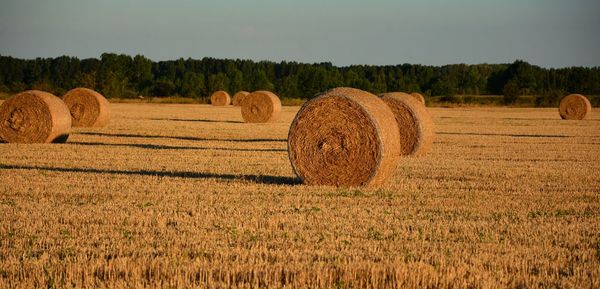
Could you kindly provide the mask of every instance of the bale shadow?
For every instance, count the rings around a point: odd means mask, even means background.
[[[186,122],[198,122],[217,123],[245,123],[241,121],[221,120],[199,119],[189,119],[171,118],[149,118],[149,120],[171,121]]]
[[[127,147],[138,148],[160,150],[207,150],[230,151],[257,152],[287,152],[287,149],[256,149],[248,148],[250,149],[238,148],[222,148],[200,147],[174,146],[165,145],[147,144],[133,144],[129,143],[123,144],[108,143],[94,142],[69,142],[70,144],[90,146],[104,146]]]
[[[299,178],[269,175],[255,175],[251,174],[247,175],[223,174],[196,172],[174,171],[132,170],[134,171],[106,169],[82,168],[51,167],[45,166],[32,166],[8,165],[0,164],[0,169],[36,170],[59,172],[90,173],[103,174],[149,176],[170,177],[202,179],[217,179],[229,181],[237,180],[246,181],[262,184],[289,185],[293,186],[302,184]]]
[[[287,139],[271,139],[267,138],[253,139],[229,139],[207,138],[196,137],[180,136],[173,136],[151,135],[132,134],[110,133],[88,132],[78,132],[72,134],[90,135],[94,136],[111,137],[134,138],[141,138],[164,139],[176,139],[180,140],[201,141],[218,141],[241,142],[287,142]]]
[[[518,138],[522,137],[535,138],[571,138],[574,136],[562,135],[545,135],[523,134],[511,134],[489,133],[472,133],[464,132],[466,133],[452,132],[436,132],[436,134],[443,135],[463,135],[484,136],[499,136],[514,137]]]
[[[559,116],[558,118],[501,118],[501,119],[505,120],[509,120],[526,121],[537,121],[535,120],[544,121],[554,121],[561,120]]]

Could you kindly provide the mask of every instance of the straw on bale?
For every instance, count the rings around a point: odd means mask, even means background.
[[[69,109],[72,117],[72,125],[75,127],[100,127],[105,126],[108,124],[110,116],[110,103],[103,95],[93,90],[86,88],[76,88],[69,91],[63,96],[63,100]]]
[[[230,104],[231,104],[231,98],[229,94],[225,91],[220,90],[222,91],[217,91],[212,94],[211,97],[211,104],[214,106],[226,106]]]
[[[416,99],[424,105],[425,105],[425,99],[423,95],[419,93],[415,92],[411,93],[410,95]]]
[[[242,116],[245,122],[254,123],[263,123],[276,121],[279,117],[282,108],[280,98],[273,93],[268,91],[256,91],[247,95],[242,102],[241,109]]]
[[[0,106],[0,139],[6,142],[13,143],[38,143],[65,142],[69,135],[71,128],[71,116],[69,110],[63,101],[54,95],[46,92],[34,90],[19,93],[4,101]]]
[[[398,126],[401,145],[400,155],[424,156],[429,151],[432,145],[434,137],[434,133],[433,122],[431,117],[425,106],[412,96],[401,92],[393,92],[380,95],[385,103],[391,108]]]
[[[233,105],[236,106],[241,106],[243,99],[250,93],[246,91],[240,91],[235,94],[234,93],[233,100]]]
[[[573,120],[581,120],[586,119],[590,115],[591,111],[591,104],[589,100],[584,96],[580,94],[570,94],[562,99],[559,106],[559,113],[562,119]]]
[[[341,87],[330,90],[305,103],[297,114],[290,127],[288,138],[288,153],[294,171],[305,184],[314,185],[328,185],[348,187],[361,186],[370,188],[380,186],[392,174],[396,167],[400,156],[400,146],[398,130],[394,115],[388,106],[378,97],[368,92],[352,88]]]

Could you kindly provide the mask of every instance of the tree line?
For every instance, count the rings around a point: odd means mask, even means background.
[[[311,64],[285,61],[279,62],[206,58],[199,60],[190,58],[167,61],[153,61],[141,55],[131,56],[123,54],[105,53],[99,58],[80,59],[66,56],[54,58],[21,59],[0,55],[0,91],[13,93],[28,89],[41,89],[60,95],[72,88],[82,86],[96,90],[110,98],[131,98],[139,96],[181,96],[205,99],[214,91],[223,90],[233,93],[240,91],[270,90],[284,98],[308,99],[327,89],[342,86],[354,87],[375,93],[393,91],[420,92],[428,96],[442,96],[451,101],[455,95],[503,95],[506,104],[515,103],[521,95],[535,95],[537,105],[555,105],[559,98],[567,93],[581,93],[587,95],[600,95],[600,67],[544,68],[519,60],[509,64],[458,64],[439,66],[408,64],[379,66],[369,65],[356,65],[337,67],[328,62]]]

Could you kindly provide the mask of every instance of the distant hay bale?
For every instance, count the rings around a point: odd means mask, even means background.
[[[39,143],[66,142],[71,129],[71,116],[68,108],[62,100],[52,94],[46,92],[34,90],[29,90],[17,94],[5,101],[0,106],[0,139],[6,142],[13,143]]]
[[[211,104],[214,106],[226,106],[231,104],[231,98],[229,94],[225,91],[220,90],[215,92],[211,95]]]
[[[398,127],[401,146],[400,155],[422,156],[426,154],[430,149],[433,143],[434,135],[433,121],[425,106],[412,96],[401,92],[393,92],[380,95],[385,103],[389,106],[394,114]]]
[[[256,91],[245,96],[241,106],[241,110],[242,116],[245,122],[254,123],[263,123],[276,121],[279,117],[282,108],[280,98],[273,93],[268,91]]]
[[[424,105],[425,105],[425,99],[423,95],[419,93],[416,92],[412,92],[410,95],[416,99]]]
[[[63,96],[63,100],[69,109],[72,117],[72,125],[75,127],[100,127],[105,126],[108,124],[110,117],[110,103],[103,95],[93,90],[86,88],[76,88],[69,91]]]
[[[246,91],[240,91],[236,93],[235,93],[233,97],[233,105],[236,106],[241,106],[243,99],[250,93]]]
[[[305,103],[297,114],[290,127],[288,138],[288,153],[294,171],[305,184],[314,185],[328,185],[348,187],[360,186],[369,187],[376,187],[381,185],[394,171],[400,156],[400,139],[394,115],[388,106],[378,97],[368,92],[352,88],[341,87],[330,90]]]
[[[562,119],[573,120],[582,120],[587,118],[591,113],[591,109],[592,109],[590,101],[584,96],[580,94],[570,94],[562,99],[559,106],[559,113]]]

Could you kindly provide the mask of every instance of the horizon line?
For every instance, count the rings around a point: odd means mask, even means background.
[[[472,63],[461,62],[455,63],[448,63],[439,65],[416,63],[408,63],[410,62],[391,64],[360,64],[338,65],[330,61],[313,62],[309,62],[294,60],[267,60],[265,59],[259,60],[248,58],[223,58],[211,56],[204,56],[201,58],[195,58],[190,56],[186,57],[181,57],[170,59],[161,59],[157,60],[142,54],[131,54],[119,52],[104,52],[95,57],[83,57],[63,54],[58,56],[38,56],[34,58],[29,58],[7,55],[0,53],[0,57],[9,57],[22,60],[53,59],[63,57],[76,58],[81,60],[90,59],[96,59],[100,60],[103,54],[125,55],[131,57],[142,56],[154,62],[165,62],[182,60],[202,60],[206,58],[221,60],[230,60],[251,61],[257,63],[264,62],[268,62],[276,64],[287,63],[292,63],[312,65],[329,64],[338,68],[343,68],[357,66],[371,66],[382,67],[391,66],[414,65],[437,67],[440,67],[456,65],[509,65],[518,61],[522,61],[531,65],[546,69],[557,69],[580,68],[589,68],[591,69],[600,68],[600,66],[593,65],[589,66],[579,66],[575,65],[567,66],[561,66],[557,67],[551,66],[547,67],[532,63],[526,60],[517,58],[511,62],[506,62],[488,63],[490,62]]]

